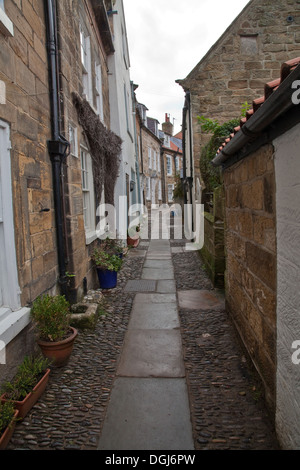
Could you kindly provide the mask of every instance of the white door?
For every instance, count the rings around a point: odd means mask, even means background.
[[[7,123],[0,121],[0,308],[3,306],[8,308],[14,310],[20,307],[19,289],[18,280],[16,259],[13,214],[12,190],[10,144],[10,130]]]

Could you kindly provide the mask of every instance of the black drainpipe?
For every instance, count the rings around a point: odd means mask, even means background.
[[[64,216],[61,180],[62,176],[62,164],[68,154],[70,144],[60,133],[60,113],[58,93],[58,84],[59,76],[57,56],[58,52],[57,47],[56,8],[56,4],[55,0],[45,0],[44,4],[45,8],[47,39],[48,62],[49,68],[50,102],[51,108],[51,122],[52,136],[48,143],[48,149],[52,163],[53,177],[53,185],[56,221],[57,243],[59,274],[59,283],[62,295],[67,295],[66,259],[65,254],[64,229]]]

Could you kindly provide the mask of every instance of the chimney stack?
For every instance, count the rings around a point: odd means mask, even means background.
[[[162,131],[171,136],[173,136],[173,125],[170,121],[170,116],[167,112],[165,115],[165,121],[166,122],[162,123]]]

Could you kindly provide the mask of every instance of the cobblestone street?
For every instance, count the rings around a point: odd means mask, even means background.
[[[130,251],[118,276],[118,287],[100,296],[99,291],[89,292],[89,300],[101,302],[101,315],[94,330],[80,330],[69,364],[62,368],[52,369],[47,389],[42,397],[23,421],[17,425],[7,450],[96,450],[110,396],[135,294],[125,290],[127,280],[140,279],[148,243],[142,241],[138,247]],[[182,339],[194,437],[195,450],[277,450],[278,446],[273,429],[263,402],[259,385],[253,372],[248,366],[231,324],[222,308],[203,308],[179,308]],[[183,252],[183,242],[171,241],[172,258],[174,267],[177,291],[212,290],[211,284],[202,266],[201,260],[197,252]]]

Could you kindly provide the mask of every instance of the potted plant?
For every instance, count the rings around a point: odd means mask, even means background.
[[[11,402],[19,412],[18,418],[23,419],[38,400],[44,391],[48,382],[50,371],[50,360],[40,355],[36,357],[32,356],[26,356],[21,364],[18,368],[16,375],[12,381],[6,381],[1,388],[1,402]]]
[[[19,411],[15,409],[12,403],[8,402],[4,403],[0,402],[0,450],[5,450],[13,434],[16,422],[18,417]]]
[[[140,224],[138,224],[138,225],[129,229],[128,228],[127,237],[127,245],[134,247],[138,246],[140,238],[138,232],[140,232]]]
[[[53,366],[63,366],[68,360],[72,352],[74,343],[78,333],[77,329],[70,325],[70,306],[64,296],[60,295],[52,296],[48,295],[44,295],[37,298],[34,302],[31,311],[31,316],[35,324],[39,336],[37,341],[44,356],[52,360]]]
[[[123,258],[124,248],[121,241],[119,240],[114,239],[110,239],[108,236],[103,243],[103,248],[110,253],[118,256],[121,258]]]
[[[117,255],[108,251],[106,251],[105,246],[101,246],[93,250],[92,258],[96,266],[100,287],[104,289],[108,289],[116,287],[117,283],[117,272],[121,269],[122,263],[122,259]]]

